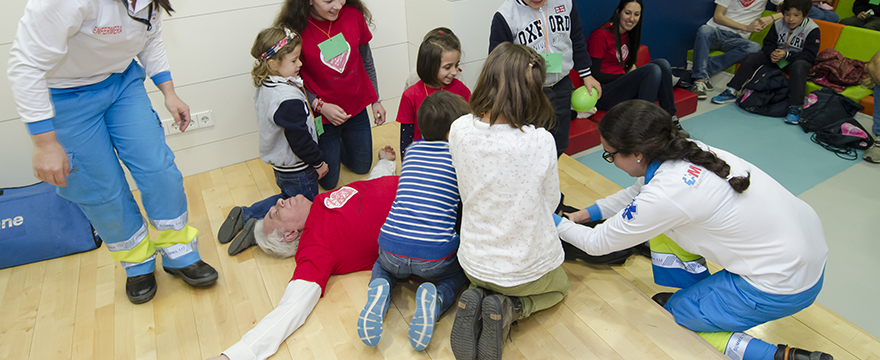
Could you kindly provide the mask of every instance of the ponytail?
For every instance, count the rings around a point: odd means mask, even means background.
[[[727,180],[732,189],[738,193],[744,192],[750,186],[750,174],[729,178],[731,166],[711,152],[703,150],[695,143],[685,137],[673,126],[671,116],[664,110],[655,104],[642,100],[628,100],[611,108],[599,124],[600,133],[607,143],[623,155],[638,153],[642,154],[646,161],[685,160],[702,167],[714,173],[721,178]]]

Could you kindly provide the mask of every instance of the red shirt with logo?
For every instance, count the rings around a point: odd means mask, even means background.
[[[413,139],[417,140],[422,138],[418,125],[417,118],[418,109],[426,97],[438,91],[443,90],[462,96],[468,103],[472,92],[458,79],[453,79],[452,83],[440,89],[431,88],[426,86],[421,80],[415,84],[406,89],[402,95],[396,121],[402,124],[414,124],[414,135]]]
[[[378,246],[377,239],[395,198],[399,176],[385,176],[372,180],[355,182],[334,191],[320,194],[316,196],[305,224],[295,257],[296,267],[291,281],[299,279],[317,283],[322,288],[322,296],[330,275],[370,270],[378,257]]]
[[[308,89],[325,102],[339,105],[348,115],[355,115],[379,99],[366,72],[358,47],[366,44],[372,39],[372,35],[362,14],[354,6],[342,6],[336,21],[320,21],[312,17],[308,17],[308,23],[302,35],[301,75]],[[346,51],[331,59],[324,59],[318,46],[319,43],[326,41],[339,33],[343,34],[348,46]],[[323,123],[330,123],[325,117]]]
[[[601,58],[601,66],[598,72],[609,74],[625,74],[625,70],[622,64],[626,62],[630,54],[627,44],[627,33],[620,34],[622,56],[618,57],[617,49],[615,41],[615,36],[611,29],[611,24],[607,23],[592,32],[587,41],[587,47],[590,57]]]

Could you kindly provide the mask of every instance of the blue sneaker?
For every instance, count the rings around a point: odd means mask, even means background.
[[[416,304],[415,313],[409,325],[409,329],[408,334],[411,346],[418,351],[424,350],[432,338],[433,328],[439,313],[440,306],[436,288],[432,283],[427,282],[421,284],[416,292]]]
[[[784,119],[785,123],[790,124],[797,125],[799,122],[799,117],[801,112],[801,108],[797,106],[789,106],[789,112],[785,117]]]
[[[717,104],[725,104],[733,102],[736,100],[736,94],[732,91],[730,89],[726,89],[725,91],[711,99],[711,102]]]
[[[387,280],[382,278],[377,278],[370,282],[368,289],[367,301],[357,320],[358,334],[362,342],[369,346],[374,346],[378,345],[383,329],[384,317],[390,302],[389,300],[390,286]]]

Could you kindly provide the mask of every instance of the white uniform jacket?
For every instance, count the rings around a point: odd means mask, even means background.
[[[11,49],[7,73],[19,114],[24,122],[29,123],[54,118],[54,111],[50,99],[49,88],[67,88],[98,83],[114,73],[122,73],[136,56],[144,66],[147,74],[157,84],[171,79],[163,43],[161,39],[161,8],[155,5],[151,6],[149,0],[138,0],[131,16],[149,20],[152,28],[129,17],[125,4],[118,0],[29,0],[18,26],[17,33]]]
[[[820,219],[810,206],[796,197],[760,169],[728,152],[697,143],[703,148],[713,152],[731,166],[731,176],[751,175],[749,188],[741,194],[734,191],[725,180],[702,167],[680,160],[652,164],[644,178],[639,178],[634,185],[596,203],[607,221],[593,229],[563,219],[557,228],[563,239],[591,254],[600,255],[634,246],[663,233],[688,252],[701,255],[732,273],[740,275],[759,290],[774,294],[795,294],[812,287],[822,276],[828,251]]]

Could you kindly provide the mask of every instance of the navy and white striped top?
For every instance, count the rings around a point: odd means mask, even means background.
[[[378,238],[379,247],[387,252],[398,256],[421,260],[438,260],[448,257],[457,251],[459,244],[459,237],[454,230],[460,197],[447,141],[418,141],[408,147],[403,163],[395,200]]]

